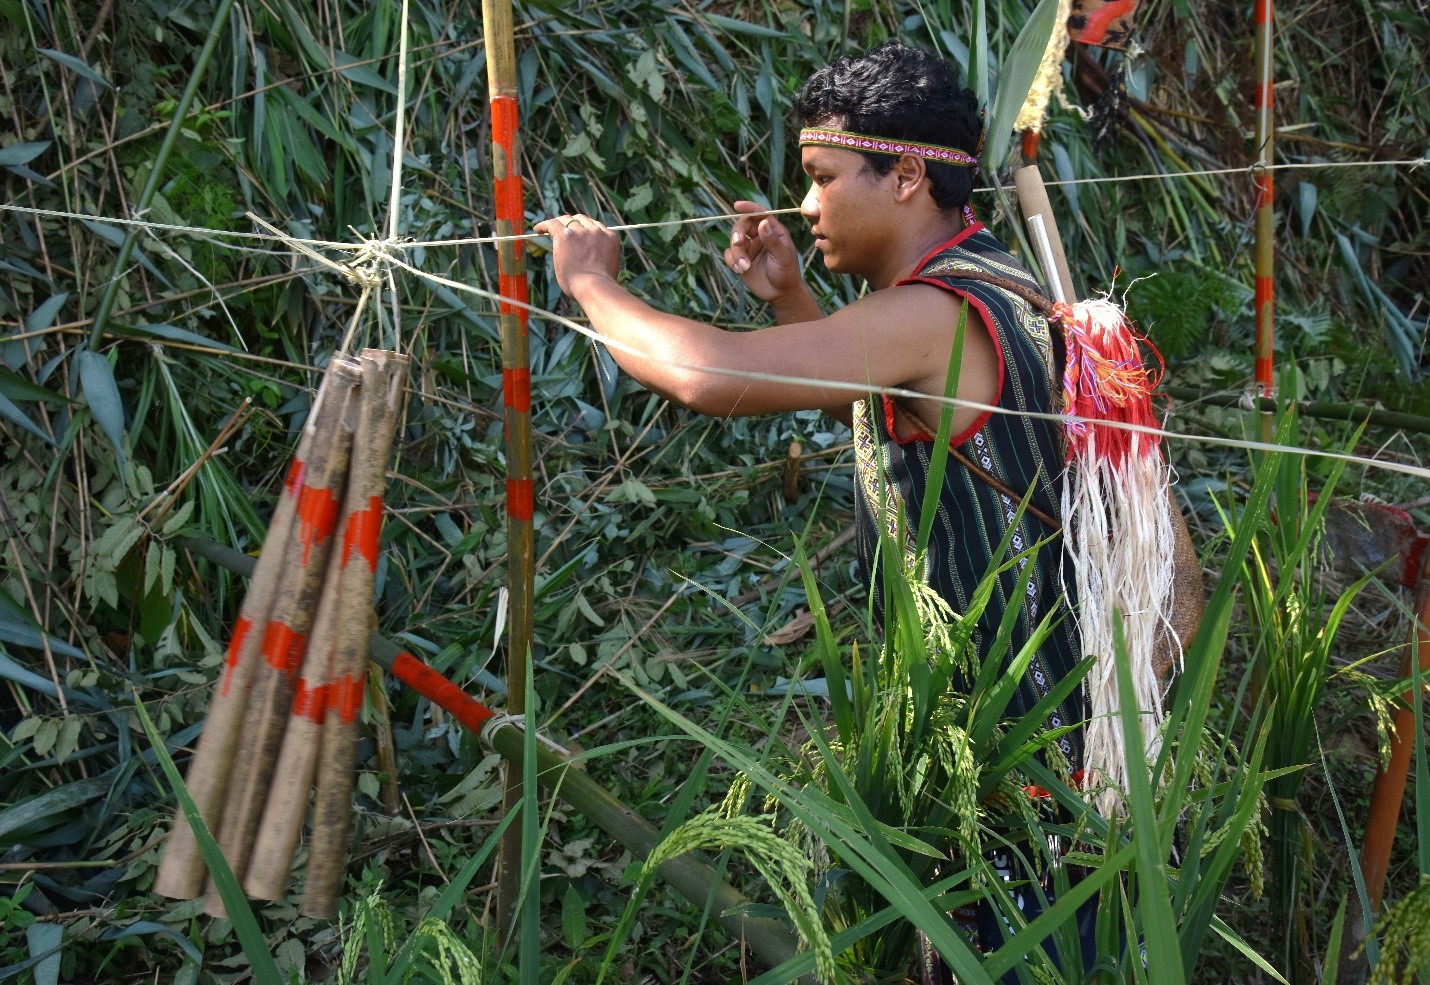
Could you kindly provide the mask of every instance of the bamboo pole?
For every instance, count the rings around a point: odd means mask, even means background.
[[[1416,730],[1414,703],[1424,699],[1411,688],[1402,695],[1403,705],[1396,709],[1389,762],[1377,773],[1371,795],[1360,861],[1372,918],[1379,915],[1391,852],[1400,815],[1414,743],[1421,740]],[[1430,563],[1421,571],[1416,590],[1416,617],[1410,633],[1411,644],[1402,663],[1401,676],[1409,679],[1412,673],[1411,659],[1416,660],[1422,673],[1430,673]]]
[[[1274,154],[1273,73],[1274,0],[1255,0],[1255,57],[1257,72],[1255,95],[1255,172],[1256,204],[1254,234],[1254,253],[1255,269],[1254,298],[1256,333],[1255,346],[1255,381],[1257,397],[1275,397],[1274,362],[1274,272],[1275,250],[1274,209],[1274,173],[1270,168]],[[1261,426],[1263,440],[1271,440],[1274,430],[1273,415],[1263,412]]]
[[[346,869],[356,752],[360,729],[358,720],[366,678],[376,569],[378,561],[388,460],[404,404],[407,357],[380,350],[365,350],[362,354],[363,400],[345,506],[345,525],[338,557],[334,559],[341,571],[341,591],[328,691],[327,715],[323,723],[312,835],[302,913],[322,920],[337,916],[337,899]]]
[[[525,713],[527,673],[532,631],[532,599],[534,588],[534,542],[533,537],[534,491],[531,466],[530,376],[527,347],[527,288],[522,241],[504,240],[498,248],[500,294],[521,304],[501,304],[504,423],[506,437],[509,612],[507,669],[508,711],[516,716]],[[482,7],[492,125],[495,233],[502,238],[524,233],[524,204],[518,136],[519,127],[518,86],[510,0],[483,0]],[[511,928],[519,889],[518,861],[521,857],[522,826],[510,825],[498,853],[498,920],[502,927]],[[504,808],[509,813],[521,803],[523,790],[520,768],[506,766]]]
[[[285,896],[292,859],[302,830],[317,763],[331,677],[337,619],[344,590],[341,565],[330,553],[329,560],[295,692],[247,871],[241,882],[249,897],[274,900]]]
[[[738,939],[744,941],[761,961],[773,968],[799,954],[799,943],[778,920],[748,915],[752,903],[691,854],[671,860],[660,867],[659,875],[689,901],[700,907],[713,897],[717,921]],[[396,679],[443,709],[507,761],[519,763],[524,753],[525,738],[521,729],[510,722],[484,729],[495,718],[493,710],[466,694],[459,686],[386,638],[374,633],[369,638],[371,661],[391,672]],[[539,742],[536,751],[537,765],[536,782],[569,803],[639,859],[644,859],[661,838],[660,831],[570,763],[563,754]],[[255,565],[253,558],[204,538],[187,538],[183,543],[191,551],[242,576],[252,573]],[[799,980],[813,984],[812,974]]]
[[[291,463],[227,649],[224,670],[217,682],[200,739],[186,776],[186,786],[206,824],[216,836],[241,727],[279,577],[285,548],[290,539],[299,490],[313,443],[312,432],[305,428]],[[206,871],[192,830],[181,812],[176,817],[153,888],[157,894],[178,899],[190,899],[200,895]],[[329,378],[325,376],[316,399],[321,405]]]
[[[283,555],[280,580],[262,645],[263,661],[255,661],[255,674],[239,738],[244,755],[235,759],[225,798],[225,810],[218,841],[237,879],[244,880],[296,688],[299,671],[324,577],[352,444],[353,412],[359,373],[353,360],[335,359],[328,371],[331,376],[305,430],[312,433],[312,450],[302,479],[295,509],[295,536],[290,537]],[[223,904],[209,882],[205,911],[216,916],[225,916]]]
[[[1054,300],[1071,304],[1078,299],[1061,239],[1039,168],[1033,163],[1013,171],[1013,179],[1025,221],[1051,296]]]
[[[1394,428],[1418,434],[1430,434],[1430,417],[1388,410],[1355,403],[1337,403],[1318,401],[1294,401],[1296,412],[1302,418],[1345,421],[1369,426]],[[1245,399],[1240,396],[1204,392],[1196,388],[1168,385],[1163,388],[1164,392],[1175,400],[1191,402],[1217,407],[1245,409]],[[1251,402],[1264,413],[1275,413],[1278,409],[1278,402],[1271,398],[1256,398]]]

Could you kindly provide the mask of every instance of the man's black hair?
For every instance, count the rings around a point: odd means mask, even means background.
[[[933,53],[895,40],[878,46],[861,55],[842,57],[814,74],[797,94],[794,108],[799,127],[828,126],[877,137],[928,142],[976,153],[983,126],[974,94],[962,85],[958,69]],[[958,208],[969,201],[976,169],[925,161],[935,203],[943,210]],[[892,155],[861,152],[876,175],[888,174],[898,159]]]

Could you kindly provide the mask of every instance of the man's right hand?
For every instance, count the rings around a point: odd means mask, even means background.
[[[730,246],[723,254],[728,267],[740,276],[751,293],[767,302],[776,303],[793,295],[804,294],[808,290],[802,278],[798,253],[786,228],[778,220],[766,214],[767,208],[750,201],[736,201],[733,206],[736,212],[750,214],[736,221],[731,234]]]

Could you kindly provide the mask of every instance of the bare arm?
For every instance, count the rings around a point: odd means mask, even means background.
[[[846,405],[869,388],[915,385],[940,393],[958,311],[954,298],[927,284],[893,288],[871,295],[826,317],[737,334],[655,309],[627,292],[617,281],[620,246],[614,234],[587,217],[545,221],[536,228],[552,237],[557,278],[563,290],[579,303],[597,330],[621,345],[611,350],[618,363],[646,386],[698,412],[719,416],[743,416],[799,409],[824,409]],[[795,383],[775,377],[807,379],[820,383]]]

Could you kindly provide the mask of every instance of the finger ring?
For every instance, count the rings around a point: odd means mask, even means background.
[[[569,229],[575,221],[574,217],[567,219],[563,220],[563,227]]]

